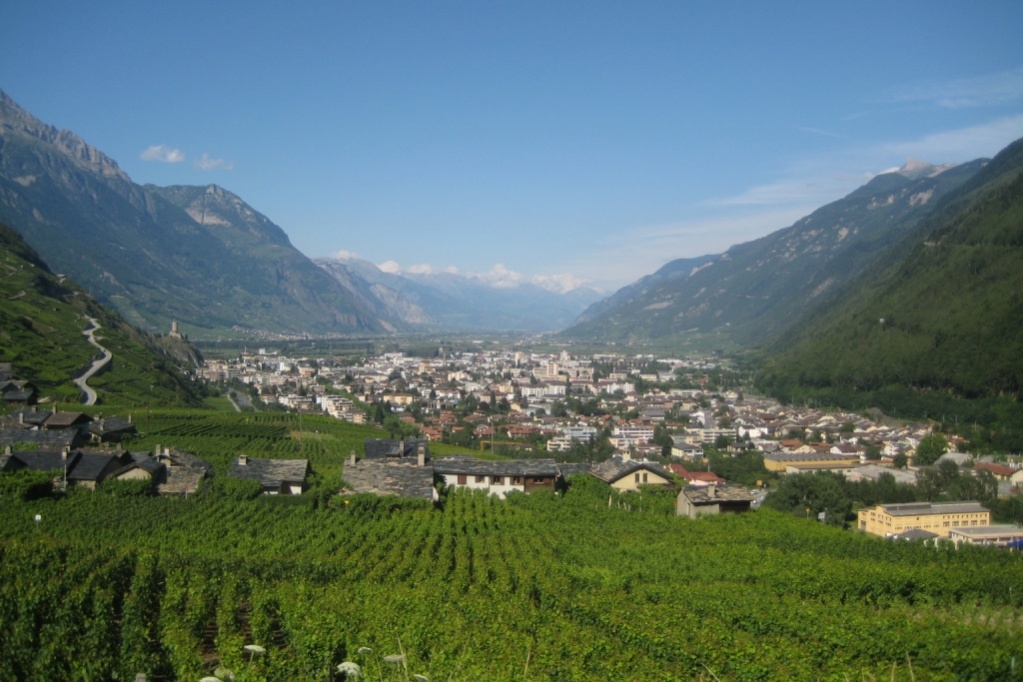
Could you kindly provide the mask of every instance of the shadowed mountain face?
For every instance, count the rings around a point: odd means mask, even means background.
[[[1010,145],[924,219],[908,238],[821,308],[817,308],[767,348],[764,382],[785,394],[817,389],[828,391],[829,399],[847,401],[852,394],[899,387],[905,402],[916,401],[922,412],[935,397],[996,398],[1006,401],[1002,425],[1018,434],[1017,445],[1023,442],[1023,416],[1012,426],[1004,415],[1022,413],[1018,405],[1023,395],[1023,240],[1023,143],[1023,139]],[[985,423],[994,420],[993,414],[971,417]],[[931,406],[931,417],[941,412]]]
[[[145,328],[166,330],[175,318],[188,328],[212,330],[232,328],[311,332],[384,331],[388,326],[358,307],[345,290],[293,247],[282,230],[231,193],[217,186],[161,188],[135,185],[115,162],[73,134],[41,123],[0,92],[0,218],[19,231],[51,267],[76,279],[99,299],[120,310],[129,321]]]
[[[791,226],[754,241],[732,247],[722,255],[675,261],[586,311],[564,336],[621,342],[698,338],[716,349],[759,344],[777,335],[810,307],[827,298],[903,238],[950,191],[964,183],[983,166],[983,160],[952,167],[937,167],[913,162],[898,172],[882,174],[846,197],[821,208]]]

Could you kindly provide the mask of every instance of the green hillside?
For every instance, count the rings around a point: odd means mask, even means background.
[[[1014,433],[1012,441],[1023,445],[1019,402],[1023,394],[1023,169],[1023,139],[1009,146],[959,191],[952,194],[898,249],[848,287],[842,296],[802,320],[769,349],[762,383],[788,398],[813,396],[841,404],[875,404],[901,414],[994,425],[1001,434]]]
[[[89,385],[97,390],[101,404],[172,405],[197,404],[201,398],[198,387],[177,368],[177,362],[157,350],[158,339],[132,328],[116,314],[101,306],[71,280],[55,275],[18,234],[6,226],[0,225],[0,362],[11,362],[16,378],[32,380],[44,398],[77,403],[81,391],[71,381],[87,368],[99,351],[87,342],[82,332],[90,325],[88,318],[95,318],[101,326],[96,339],[114,355],[106,371],[89,380]]]

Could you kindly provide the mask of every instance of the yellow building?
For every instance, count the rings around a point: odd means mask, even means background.
[[[880,536],[890,536],[899,534],[912,529],[918,529],[928,531],[940,537],[948,537],[951,528],[989,526],[991,513],[978,502],[963,501],[961,502],[939,503],[922,502],[918,503],[880,505],[873,508],[859,510],[858,515],[858,528],[867,533]]]

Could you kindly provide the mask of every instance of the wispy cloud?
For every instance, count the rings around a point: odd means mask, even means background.
[[[223,159],[211,158],[208,154],[204,152],[199,160],[194,163],[196,167],[207,171],[217,169],[221,169],[230,170],[234,167],[232,163]]]
[[[943,108],[955,109],[969,107],[994,106],[1009,104],[1023,99],[1023,66],[1013,69],[996,73],[942,82],[934,82],[915,84],[890,95],[891,101],[901,103],[927,103]]]
[[[727,210],[725,215],[680,221],[669,224],[631,228],[603,241],[588,251],[561,265],[558,269],[571,272],[582,281],[599,289],[612,290],[652,273],[671,260],[724,252],[731,246],[749,241],[790,225],[819,206],[812,204],[781,208],[775,207],[739,213],[734,209]]]
[[[166,163],[178,163],[185,160],[185,154],[181,150],[170,148],[163,144],[151,146],[144,150],[140,156],[142,160],[163,162]]]
[[[983,156],[992,156],[1014,140],[1023,136],[1023,114],[996,119],[980,125],[930,134],[914,140],[894,141],[881,143],[867,147],[861,154],[879,159],[894,157],[904,160],[911,156],[935,163],[968,161]]]
[[[838,138],[843,137],[838,134],[833,132],[813,127],[794,125],[793,129],[804,132],[810,133],[815,135],[834,138]]]

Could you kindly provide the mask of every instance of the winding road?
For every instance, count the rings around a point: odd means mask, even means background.
[[[83,334],[92,345],[99,349],[102,353],[100,357],[93,361],[91,365],[82,376],[73,381],[84,392],[84,405],[96,405],[97,397],[96,391],[87,385],[87,381],[110,362],[112,359],[112,353],[97,342],[94,335],[96,331],[101,328],[98,322],[95,318],[89,317],[91,327],[83,331]]]

